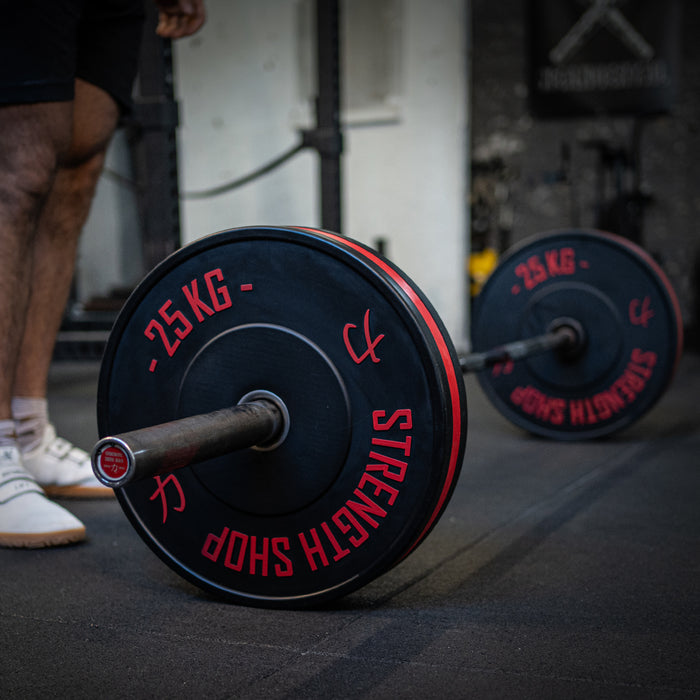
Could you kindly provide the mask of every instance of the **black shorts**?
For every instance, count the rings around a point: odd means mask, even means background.
[[[75,77],[80,78],[103,89],[113,97],[124,111],[130,109],[132,89],[137,70],[144,17],[144,0],[0,0],[0,105],[73,100]]]

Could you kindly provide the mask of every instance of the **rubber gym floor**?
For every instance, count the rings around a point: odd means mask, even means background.
[[[464,468],[449,506],[432,533],[410,557],[371,584],[326,608],[307,611],[278,611],[249,608],[218,602],[183,580],[156,558],[128,523],[116,501],[64,502],[88,526],[89,540],[82,545],[51,550],[0,550],[0,696],[7,698],[676,698],[700,696],[700,355],[685,352],[672,386],[650,413],[622,434],[601,441],[567,444],[533,438],[508,423],[487,402],[473,375],[468,375],[469,435]],[[61,434],[88,450],[96,439],[95,398],[99,367],[93,363],[56,362],[51,374],[50,411]]]

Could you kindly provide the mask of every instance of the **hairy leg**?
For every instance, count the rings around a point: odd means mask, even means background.
[[[89,212],[95,190],[104,162],[106,150],[118,120],[118,107],[108,94],[91,84],[77,80],[75,93],[73,130],[70,148],[61,161],[38,222],[34,251],[34,262],[30,286],[32,291],[30,296],[26,323],[15,374],[13,392],[15,396],[32,397],[45,397],[49,370],[56,337],[67,302],[74,270],[76,252],[81,231]]]
[[[70,142],[72,111],[72,103],[45,103],[33,105],[6,106],[0,108],[0,339],[0,419],[9,419],[11,415],[11,399],[17,363],[25,327],[25,320],[29,302],[33,261],[33,251],[38,220],[55,178],[59,160],[66,151]]]

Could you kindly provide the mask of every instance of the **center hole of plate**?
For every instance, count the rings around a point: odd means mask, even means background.
[[[269,441],[253,447],[252,449],[263,451],[267,451],[274,450],[282,444],[288,435],[290,427],[290,418],[288,408],[282,399],[275,393],[265,390],[255,390],[245,394],[239,401],[237,405],[259,401],[266,401],[275,405],[281,417],[281,425]]]
[[[548,332],[567,332],[567,342],[558,347],[556,351],[560,358],[566,361],[575,361],[583,352],[587,343],[587,334],[581,322],[574,318],[570,317],[559,317],[552,321],[547,328]]]

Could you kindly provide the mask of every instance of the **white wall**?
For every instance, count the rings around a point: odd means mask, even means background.
[[[344,85],[348,90],[343,165],[343,234],[373,245],[378,237],[388,240],[387,254],[419,285],[435,305],[456,344],[463,348],[466,337],[466,299],[465,260],[467,255],[468,127],[467,0],[375,0],[345,0]],[[313,71],[309,0],[207,0],[209,20],[200,34],[175,44],[176,93],[180,102],[179,161],[182,193],[206,189],[248,173],[297,143],[299,127],[312,126]],[[320,225],[320,212],[317,156],[305,151],[276,171],[229,194],[204,200],[182,200],[183,242],[187,242],[220,229],[253,224]],[[387,51],[376,59],[389,62],[383,68],[390,95],[377,95],[378,110],[358,101],[358,68],[373,69],[368,54],[384,46],[382,32],[366,17],[373,7],[382,8]]]
[[[465,268],[467,237],[468,112],[465,3],[460,0],[404,0],[403,9],[401,47],[402,55],[398,119],[396,123],[370,127],[349,128],[347,135],[347,156],[345,166],[345,233],[371,243],[377,237],[388,238],[388,256],[413,278],[436,307],[456,344],[463,347],[466,336],[466,305]]]
[[[204,28],[195,37],[176,43],[175,62],[181,118],[179,146],[181,189],[184,193],[210,188],[244,175],[277,156],[298,142],[293,115],[299,102],[298,3],[287,0],[209,0],[207,4],[209,19]],[[227,194],[204,200],[185,200],[183,204],[183,241],[188,242],[202,235],[226,228],[252,224],[314,225],[317,217],[316,159],[311,152],[305,152],[264,178]]]

